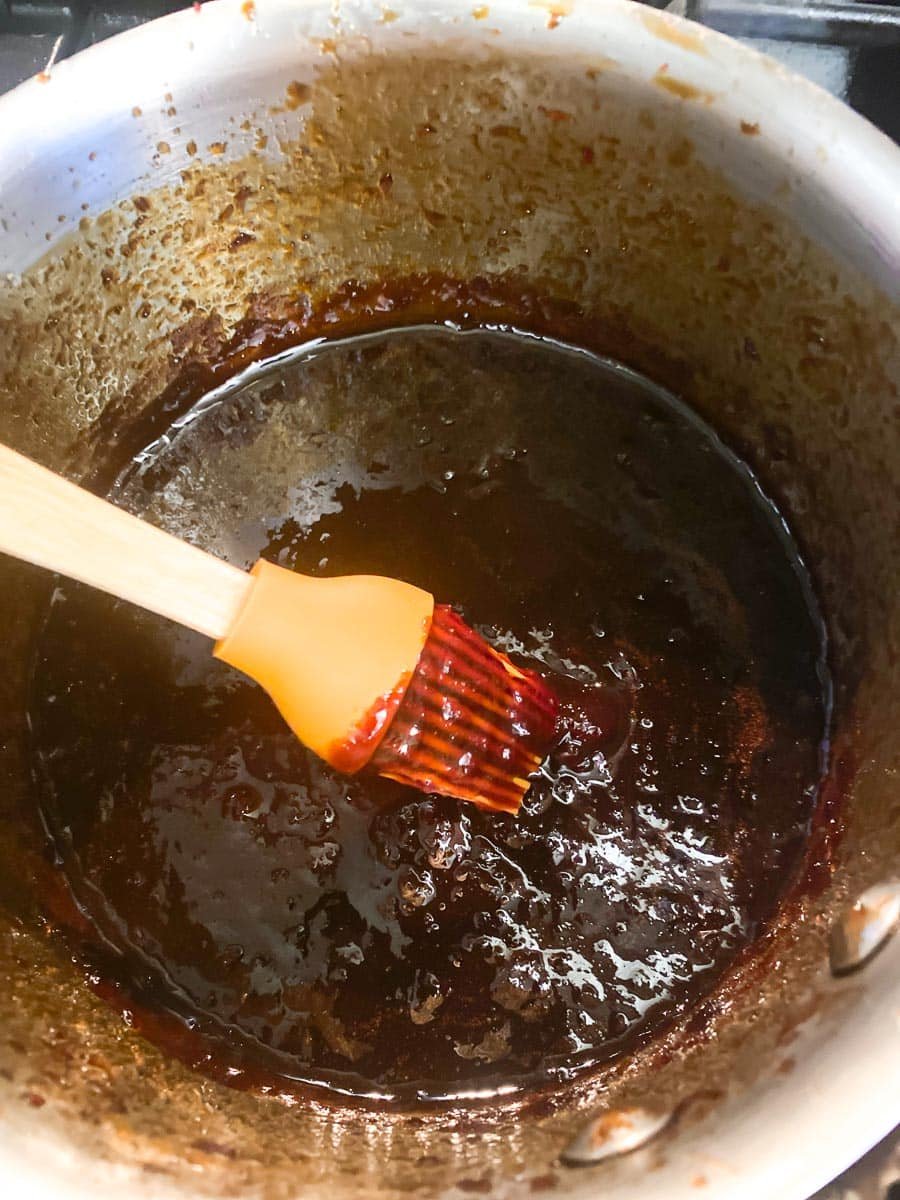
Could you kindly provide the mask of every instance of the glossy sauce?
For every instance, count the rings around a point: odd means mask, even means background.
[[[540,1088],[627,1053],[713,987],[774,911],[801,858],[823,761],[828,706],[822,632],[804,570],[782,521],[747,470],[678,402],[632,375],[581,352],[519,334],[431,327],[383,333],[321,345],[284,360],[201,403],[137,458],[113,489],[117,502],[245,567],[259,555],[308,573],[370,572],[399,575],[450,601],[501,650],[552,679],[561,701],[559,737],[517,817],[414,792],[387,779],[338,776],[296,743],[262,692],[209,655],[209,641],[68,582],[57,587],[35,659],[32,709],[39,803],[75,902],[89,923],[77,946],[109,997],[151,1038],[226,1083],[301,1093],[310,1088],[403,1104]]]

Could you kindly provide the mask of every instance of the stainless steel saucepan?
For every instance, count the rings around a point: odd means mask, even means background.
[[[30,782],[24,695],[28,647],[47,583],[20,564],[0,563],[3,632],[0,683],[0,1171],[8,1195],[38,1197],[348,1196],[526,1195],[803,1200],[900,1122],[900,938],[890,939],[900,901],[900,676],[900,422],[900,152],[848,109],[771,61],[695,25],[621,0],[390,0],[217,0],[124,34],[20,86],[0,106],[0,439],[77,478],[88,472],[117,428],[155,401],[178,371],[214,352],[247,312],[276,314],[300,294],[321,299],[341,285],[435,271],[459,279],[513,277],[584,310],[609,352],[676,389],[748,457],[793,520],[828,613],[837,696],[831,770],[811,844],[806,881],[759,946],[703,1008],[632,1059],[541,1102],[426,1114],[367,1114],[229,1091],[163,1057],[96,997],[41,917],[46,864],[21,815]]]

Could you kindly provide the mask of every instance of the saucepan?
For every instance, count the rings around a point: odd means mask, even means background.
[[[29,80],[0,103],[0,439],[78,480],[89,476],[107,445],[193,363],[198,372],[248,314],[277,316],[304,294],[312,303],[346,288],[427,273],[467,281],[515,279],[575,310],[596,347],[676,391],[748,460],[789,517],[816,582],[828,626],[836,705],[830,752],[801,887],[704,1006],[623,1062],[530,1102],[387,1113],[232,1090],[166,1057],[105,1002],[47,916],[47,849],[23,817],[32,787],[25,699],[30,645],[48,582],[21,564],[2,562],[0,804],[0,1174],[11,1194],[33,1197],[353,1196],[524,1195],[801,1200],[835,1176],[900,1121],[900,938],[891,939],[899,897],[900,495],[900,152],[858,116],[774,62],[699,26],[623,0],[327,0],[215,0],[125,33]]]

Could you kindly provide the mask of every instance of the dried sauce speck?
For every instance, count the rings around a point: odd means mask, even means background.
[[[307,103],[311,97],[311,89],[309,85],[298,81],[293,81],[287,84],[285,106],[289,109],[293,110],[301,105]]]

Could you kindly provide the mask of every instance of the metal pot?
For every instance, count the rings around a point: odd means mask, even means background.
[[[77,478],[90,471],[110,438],[154,402],[185,363],[205,361],[247,312],[276,315],[301,292],[320,300],[340,285],[420,273],[525,279],[541,294],[579,305],[596,345],[675,388],[748,457],[794,521],[828,613],[837,694],[832,758],[804,878],[757,949],[703,1007],[637,1056],[548,1099],[426,1114],[376,1114],[233,1092],[166,1060],[94,995],[41,914],[49,869],[21,814],[29,801],[24,699],[28,640],[48,583],[21,564],[2,563],[3,658],[0,829],[0,1172],[18,1196],[360,1195],[437,1194],[478,1191],[513,1197],[547,1189],[578,1196],[801,1200],[838,1173],[900,1120],[900,939],[885,945],[899,908],[900,806],[896,790],[900,636],[897,383],[900,375],[900,153],[860,118],[773,62],[693,25],[626,2],[402,0],[392,9],[360,3],[219,0],[118,37],[25,84],[0,103],[0,228],[0,438]]]

